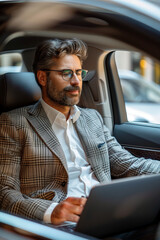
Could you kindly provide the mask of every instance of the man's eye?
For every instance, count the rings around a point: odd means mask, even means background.
[[[63,75],[65,76],[69,76],[73,74],[72,73],[71,71],[63,71]]]
[[[76,72],[76,75],[81,76],[82,75],[82,71],[80,70]]]

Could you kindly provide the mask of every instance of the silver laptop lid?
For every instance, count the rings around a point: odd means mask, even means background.
[[[100,238],[127,231],[129,231],[138,227],[143,226],[150,223],[155,219],[159,212],[160,208],[160,174],[156,175],[149,175],[122,179],[120,180],[113,180],[111,183],[103,185],[99,185],[93,188],[90,193],[89,197],[76,228],[76,231],[84,233],[93,236],[100,237]]]

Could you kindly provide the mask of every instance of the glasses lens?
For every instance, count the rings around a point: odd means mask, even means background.
[[[72,79],[73,75],[74,74],[72,70],[68,69],[62,71],[62,76],[65,81],[70,81]],[[87,74],[87,70],[80,69],[76,71],[76,74],[78,78],[83,79],[85,78]]]
[[[63,70],[63,74],[62,72],[63,76],[63,78],[65,81],[69,81],[73,76],[73,71],[71,70]]]
[[[81,75],[83,80],[86,76],[87,74],[87,71],[82,69]]]

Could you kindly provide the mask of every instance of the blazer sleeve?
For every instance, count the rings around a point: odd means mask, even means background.
[[[10,119],[7,114],[2,114],[0,117],[0,207],[1,209],[11,213],[22,215],[26,217],[39,220],[43,220],[43,216],[46,210],[51,204],[52,202],[48,200],[37,198],[32,198],[26,195],[21,193],[20,180],[20,172],[21,154],[23,143],[23,139],[20,132],[16,128],[12,121]]]
[[[104,133],[106,141],[108,148],[110,164],[111,172],[111,176],[116,178],[133,176],[147,174],[153,174],[160,173],[160,161],[156,160],[142,158],[138,158],[134,156],[122,147],[113,136],[112,137],[109,130],[104,124],[103,126],[103,122],[102,118],[98,112],[98,117],[99,117],[104,129]]]

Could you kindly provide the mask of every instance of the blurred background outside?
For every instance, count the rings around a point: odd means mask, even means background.
[[[116,62],[119,75],[123,92],[127,113],[128,121],[132,121],[153,123],[160,124],[160,64],[149,57],[145,56],[138,52],[116,51]]]
[[[117,51],[116,54],[116,60],[117,68],[121,82],[125,103],[127,114],[128,121],[144,122],[149,123],[153,123],[160,124],[160,64],[152,59],[137,52]],[[21,71],[22,63],[21,53],[9,53],[0,55],[0,74],[8,72],[17,72]]]

